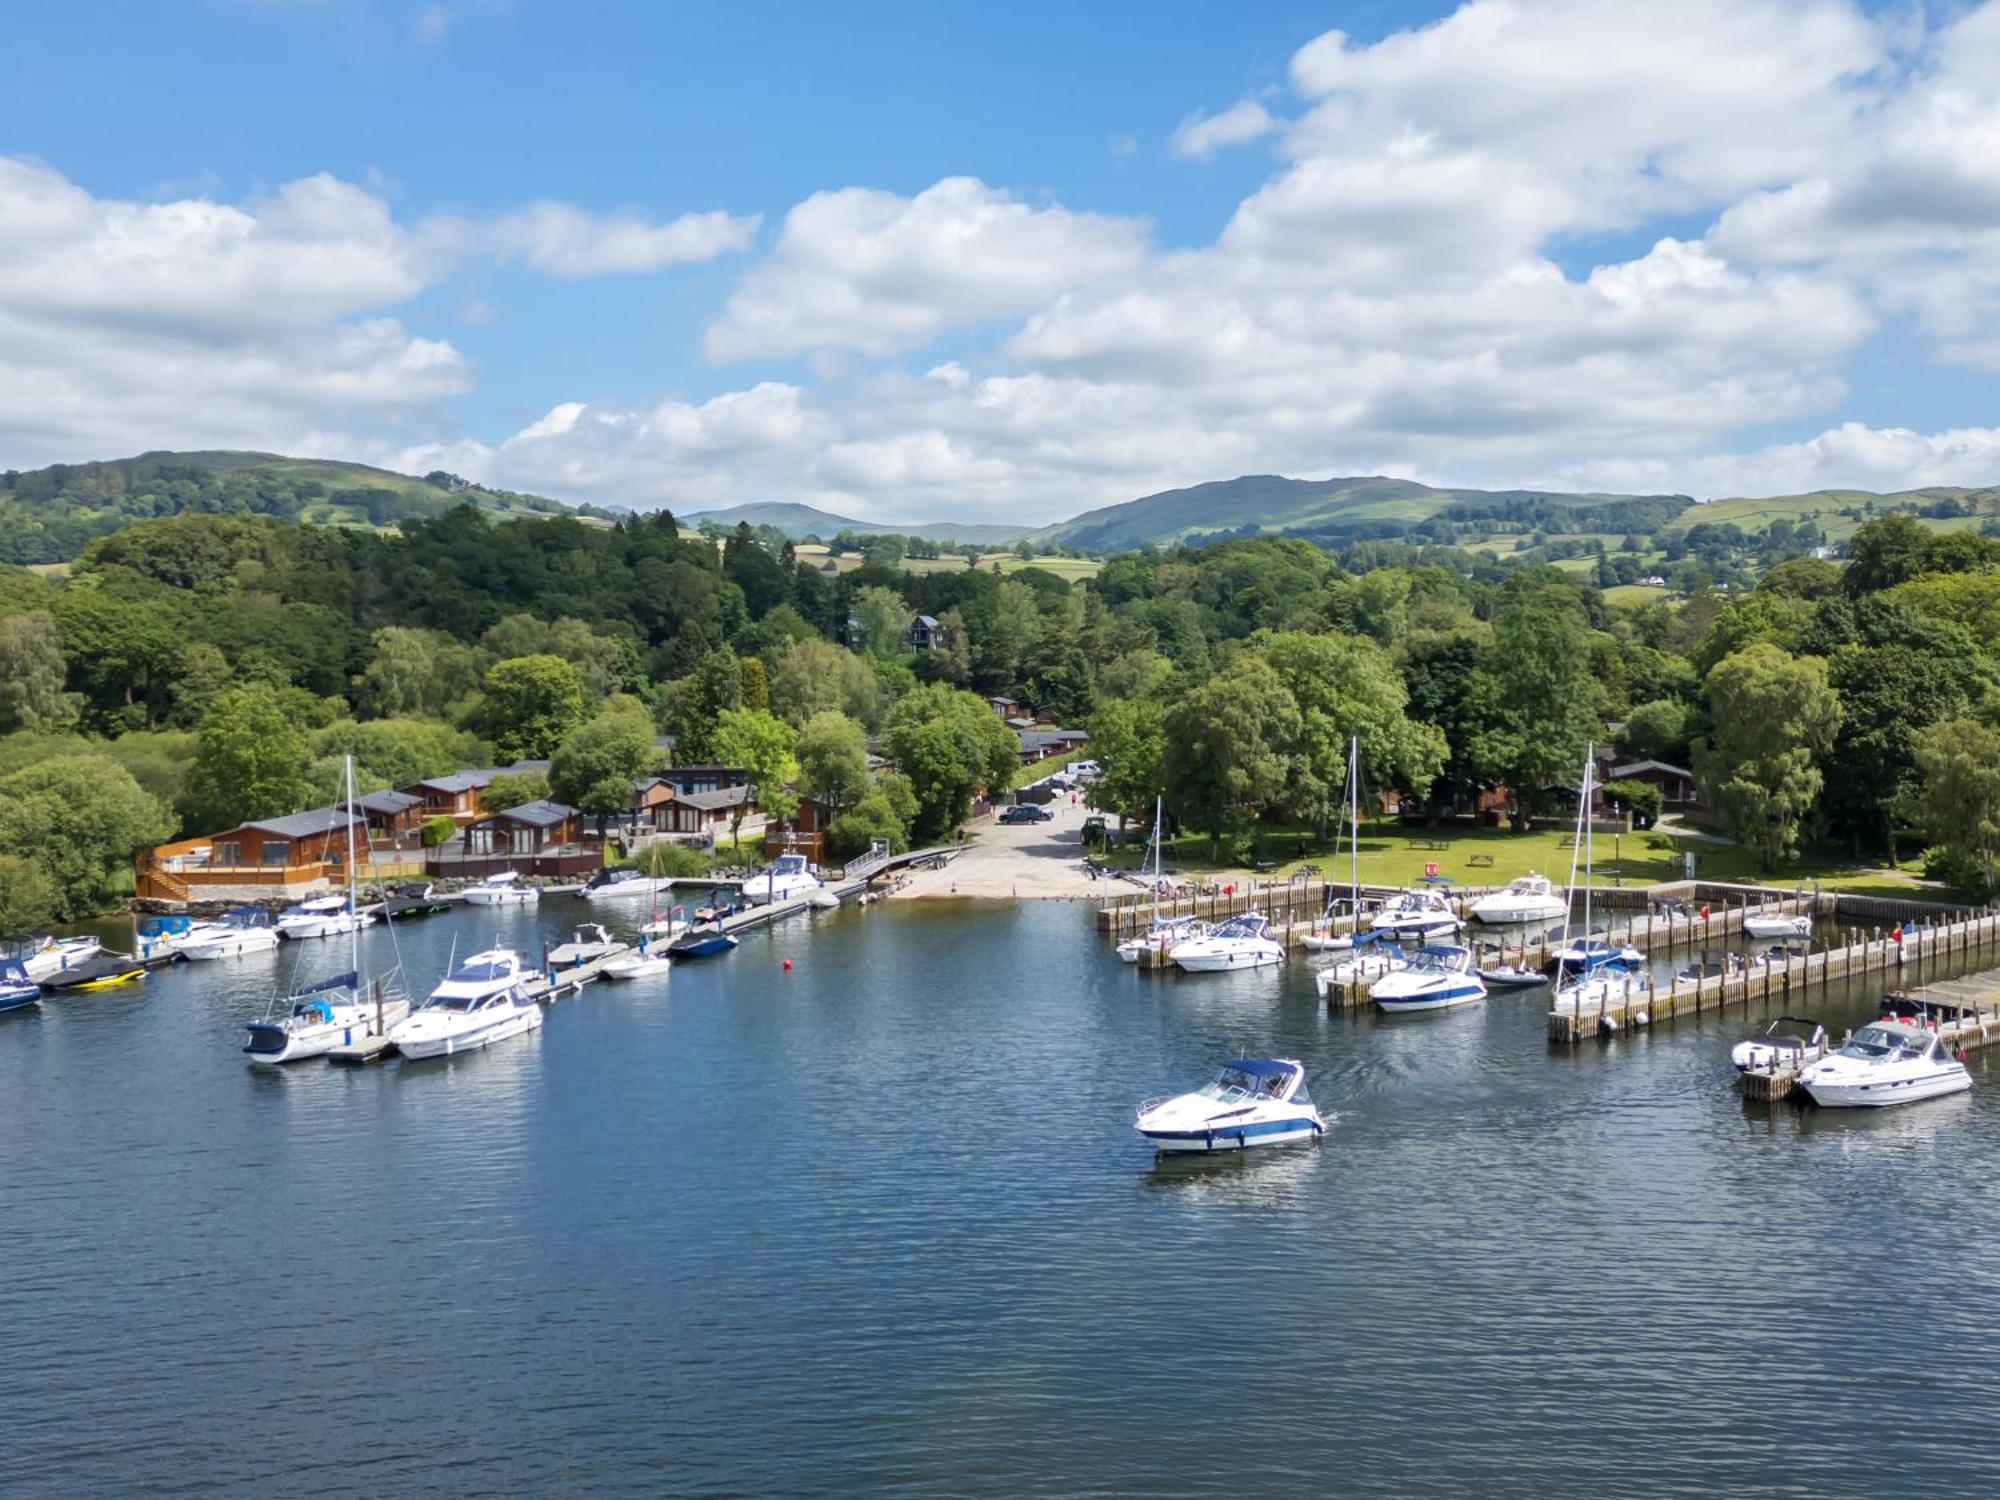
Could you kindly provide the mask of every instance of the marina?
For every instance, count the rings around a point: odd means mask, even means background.
[[[1052,1472],[1129,1492],[1290,1481],[1333,1493],[1510,1492],[1726,1491],[1770,1423],[1822,1424],[1856,1485],[1893,1486],[1909,1455],[1896,1442],[1847,1443],[1862,1397],[1842,1376],[1854,1357],[1903,1363],[1913,1399],[1981,1403],[1981,1299],[1940,1298],[1920,1331],[1890,1319],[1842,1343],[1785,1340],[1786,1379],[1733,1355],[1754,1268],[1780,1262],[1834,1303],[1867,1295],[1885,1253],[1981,1275],[1962,1249],[2000,1230],[2000,1096],[1978,1051],[1971,1093],[1880,1113],[1745,1102],[1728,1055],[1747,1022],[1712,1010],[1586,1048],[1550,1047],[1534,993],[1418,1019],[1327,1009],[1302,962],[1166,981],[1119,962],[1075,906],[894,902],[744,929],[737,952],[643,985],[593,984],[534,1031],[452,1059],[359,1068],[245,1069],[236,1044],[293,953],[155,969],[132,993],[54,997],[0,1020],[0,1191],[9,1205],[8,1365],[24,1390],[67,1376],[97,1392],[59,1427],[22,1424],[4,1472],[20,1488],[309,1494],[352,1461],[352,1423],[388,1432],[411,1403],[447,1414],[458,1488],[645,1493],[666,1471],[779,1494],[886,1489],[1052,1495]],[[1252,1058],[1297,1059],[1329,1127],[1320,1145],[1158,1158],[1132,1127],[1135,1103]],[[549,900],[360,933],[364,967],[396,949],[423,994],[459,954],[501,945],[532,956],[571,940],[585,906]],[[341,1423],[299,1429],[284,1450],[185,1441],[230,1419],[249,1388],[291,1393],[298,1350],[338,1377]],[[1157,1422],[1157,1409],[1252,1373],[1274,1340],[1313,1377],[1247,1416],[1247,1449]],[[1603,1409],[1640,1391],[1675,1415],[1545,1466],[1579,1409]],[[1879,1015],[1879,971],[1812,1009],[1838,1037]],[[371,1488],[419,1485],[429,1450],[392,1439],[371,1452]],[[1472,1360],[1467,1355],[1562,1319],[1568,1353]],[[384,1286],[423,1316],[355,1320],[352,1299]],[[331,1294],[269,1324],[309,1260]],[[614,1467],[572,1457],[578,1432],[623,1432]],[[231,1206],[226,1267],[207,1222],[188,1202]],[[148,1234],[100,1233],[106,1215],[144,1214]],[[1240,1346],[1213,1341],[1219,1286]],[[190,1366],[171,1353],[197,1335],[212,1355]],[[1141,1366],[1154,1400],[1118,1403]],[[1244,1275],[1248,1247],[1273,1274]],[[1005,1005],[981,979],[1007,974]],[[1594,1311],[1574,1316],[1582,1276]]]

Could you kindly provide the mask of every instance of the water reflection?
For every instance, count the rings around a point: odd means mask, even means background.
[[[1139,1185],[1148,1192],[1169,1194],[1181,1202],[1204,1204],[1211,1201],[1246,1207],[1275,1207],[1295,1200],[1323,1151],[1332,1150],[1337,1121],[1328,1114],[1329,1135],[1324,1142],[1223,1153],[1155,1153],[1138,1176]]]

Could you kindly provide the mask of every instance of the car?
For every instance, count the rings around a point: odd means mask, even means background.
[[[1053,815],[1045,808],[1031,804],[1024,803],[1007,807],[998,814],[998,822],[1008,824],[1036,823],[1042,821],[1052,820]]]

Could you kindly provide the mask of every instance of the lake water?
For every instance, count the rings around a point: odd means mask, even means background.
[[[1537,992],[1434,1017],[1328,1016],[1304,966],[1227,976],[1143,975],[1116,963],[1080,906],[886,906],[795,922],[649,988],[602,985],[552,1010],[542,1031],[448,1063],[250,1071],[237,1030],[296,959],[330,973],[345,944],[156,973],[135,989],[56,999],[0,1021],[0,1493],[631,1494],[1927,1495],[1991,1493],[2000,1482],[2000,1344],[1990,1331],[2000,1279],[2000,1081],[1978,1063],[1973,1094],[1863,1118],[1743,1105],[1728,1084],[1734,1019],[1552,1051]],[[1158,1165],[1130,1127],[1131,1106],[1243,1053],[1299,1056],[1337,1120],[1323,1146]],[[582,905],[550,898],[537,913],[458,913],[396,930],[408,968],[427,990],[452,948],[561,938]]]

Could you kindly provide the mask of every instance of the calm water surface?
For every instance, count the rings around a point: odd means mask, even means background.
[[[963,906],[850,911],[748,938],[738,953],[647,987],[600,986],[552,1010],[543,1031],[449,1063],[251,1072],[237,1028],[295,962],[329,973],[345,944],[154,974],[135,990],[66,998],[0,1021],[0,1492],[443,1494],[520,1490],[700,1494],[1980,1494],[1999,1486],[2000,1076],[1959,1098],[1863,1118],[1745,1107],[1727,1085],[1732,1020],[1551,1052],[1537,992],[1438,1017],[1327,1016],[1304,966],[1235,976],[1145,976],[1116,964],[1079,906]],[[1324,1146],[1158,1166],[1129,1127],[1135,1100],[1197,1081],[1231,1054],[1295,1054],[1338,1119]],[[552,898],[539,913],[459,913],[397,930],[408,967],[427,990],[451,948],[560,938],[582,906]]]

